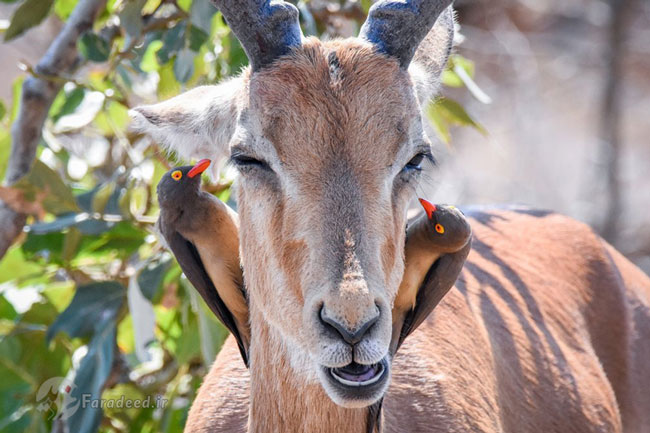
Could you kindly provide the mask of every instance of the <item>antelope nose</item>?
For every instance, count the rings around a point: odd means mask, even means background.
[[[351,330],[347,327],[327,316],[324,306],[322,307],[319,314],[320,320],[326,329],[327,329],[335,335],[339,335],[346,342],[351,345],[354,345],[361,341],[363,337],[379,319],[379,311],[377,311],[375,316],[354,330]]]

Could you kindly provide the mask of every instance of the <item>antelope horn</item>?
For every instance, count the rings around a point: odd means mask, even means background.
[[[280,56],[288,53],[292,47],[300,46],[302,41],[302,34],[299,24],[297,8],[291,4],[278,0],[211,0],[221,12],[233,32],[240,42],[248,57],[253,71],[256,71],[271,63]]]
[[[402,68],[407,69],[420,43],[431,29],[442,12],[451,5],[452,0],[380,0],[371,7],[366,21],[360,31],[360,37],[374,44],[378,51],[398,59]]]

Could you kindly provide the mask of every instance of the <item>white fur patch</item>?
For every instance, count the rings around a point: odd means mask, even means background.
[[[213,160],[212,176],[218,176],[218,170],[224,159],[228,157],[230,140],[234,132],[239,113],[238,98],[242,89],[242,79],[236,78],[222,83],[216,86],[201,86],[158,104],[137,107],[129,111],[131,118],[131,129],[146,134],[165,149],[176,154],[179,158],[188,162],[193,159],[209,158]]]

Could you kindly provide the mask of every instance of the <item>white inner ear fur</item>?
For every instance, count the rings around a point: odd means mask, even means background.
[[[214,161],[212,175],[217,176],[221,161],[229,156],[229,144],[236,127],[239,111],[239,103],[243,88],[243,79],[238,77],[226,81],[218,85],[198,87],[168,100],[157,104],[137,107],[129,111],[132,130],[146,134],[167,150],[177,154],[180,159],[185,160],[208,158]]]
[[[451,5],[446,11],[442,13],[423,41],[421,42],[411,63],[408,70],[412,80],[418,101],[420,103],[421,109],[425,109],[431,98],[439,92],[441,76],[446,66],[453,42],[455,22],[455,16]]]
[[[424,110],[431,99],[436,95],[437,95],[440,87],[440,76],[434,74],[429,71],[421,64],[413,62],[409,67],[408,71],[412,81],[417,99],[422,110]]]

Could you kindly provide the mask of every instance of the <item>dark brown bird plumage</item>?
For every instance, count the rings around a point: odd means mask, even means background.
[[[243,287],[243,279],[239,261],[238,246],[238,216],[223,203],[210,194],[200,190],[201,174],[210,164],[210,160],[202,160],[194,166],[186,166],[173,169],[163,176],[157,187],[160,210],[158,226],[168,245],[188,279],[197,290],[210,308],[236,338],[244,361],[248,366],[248,350],[250,339],[250,333],[248,323],[248,310]]]

